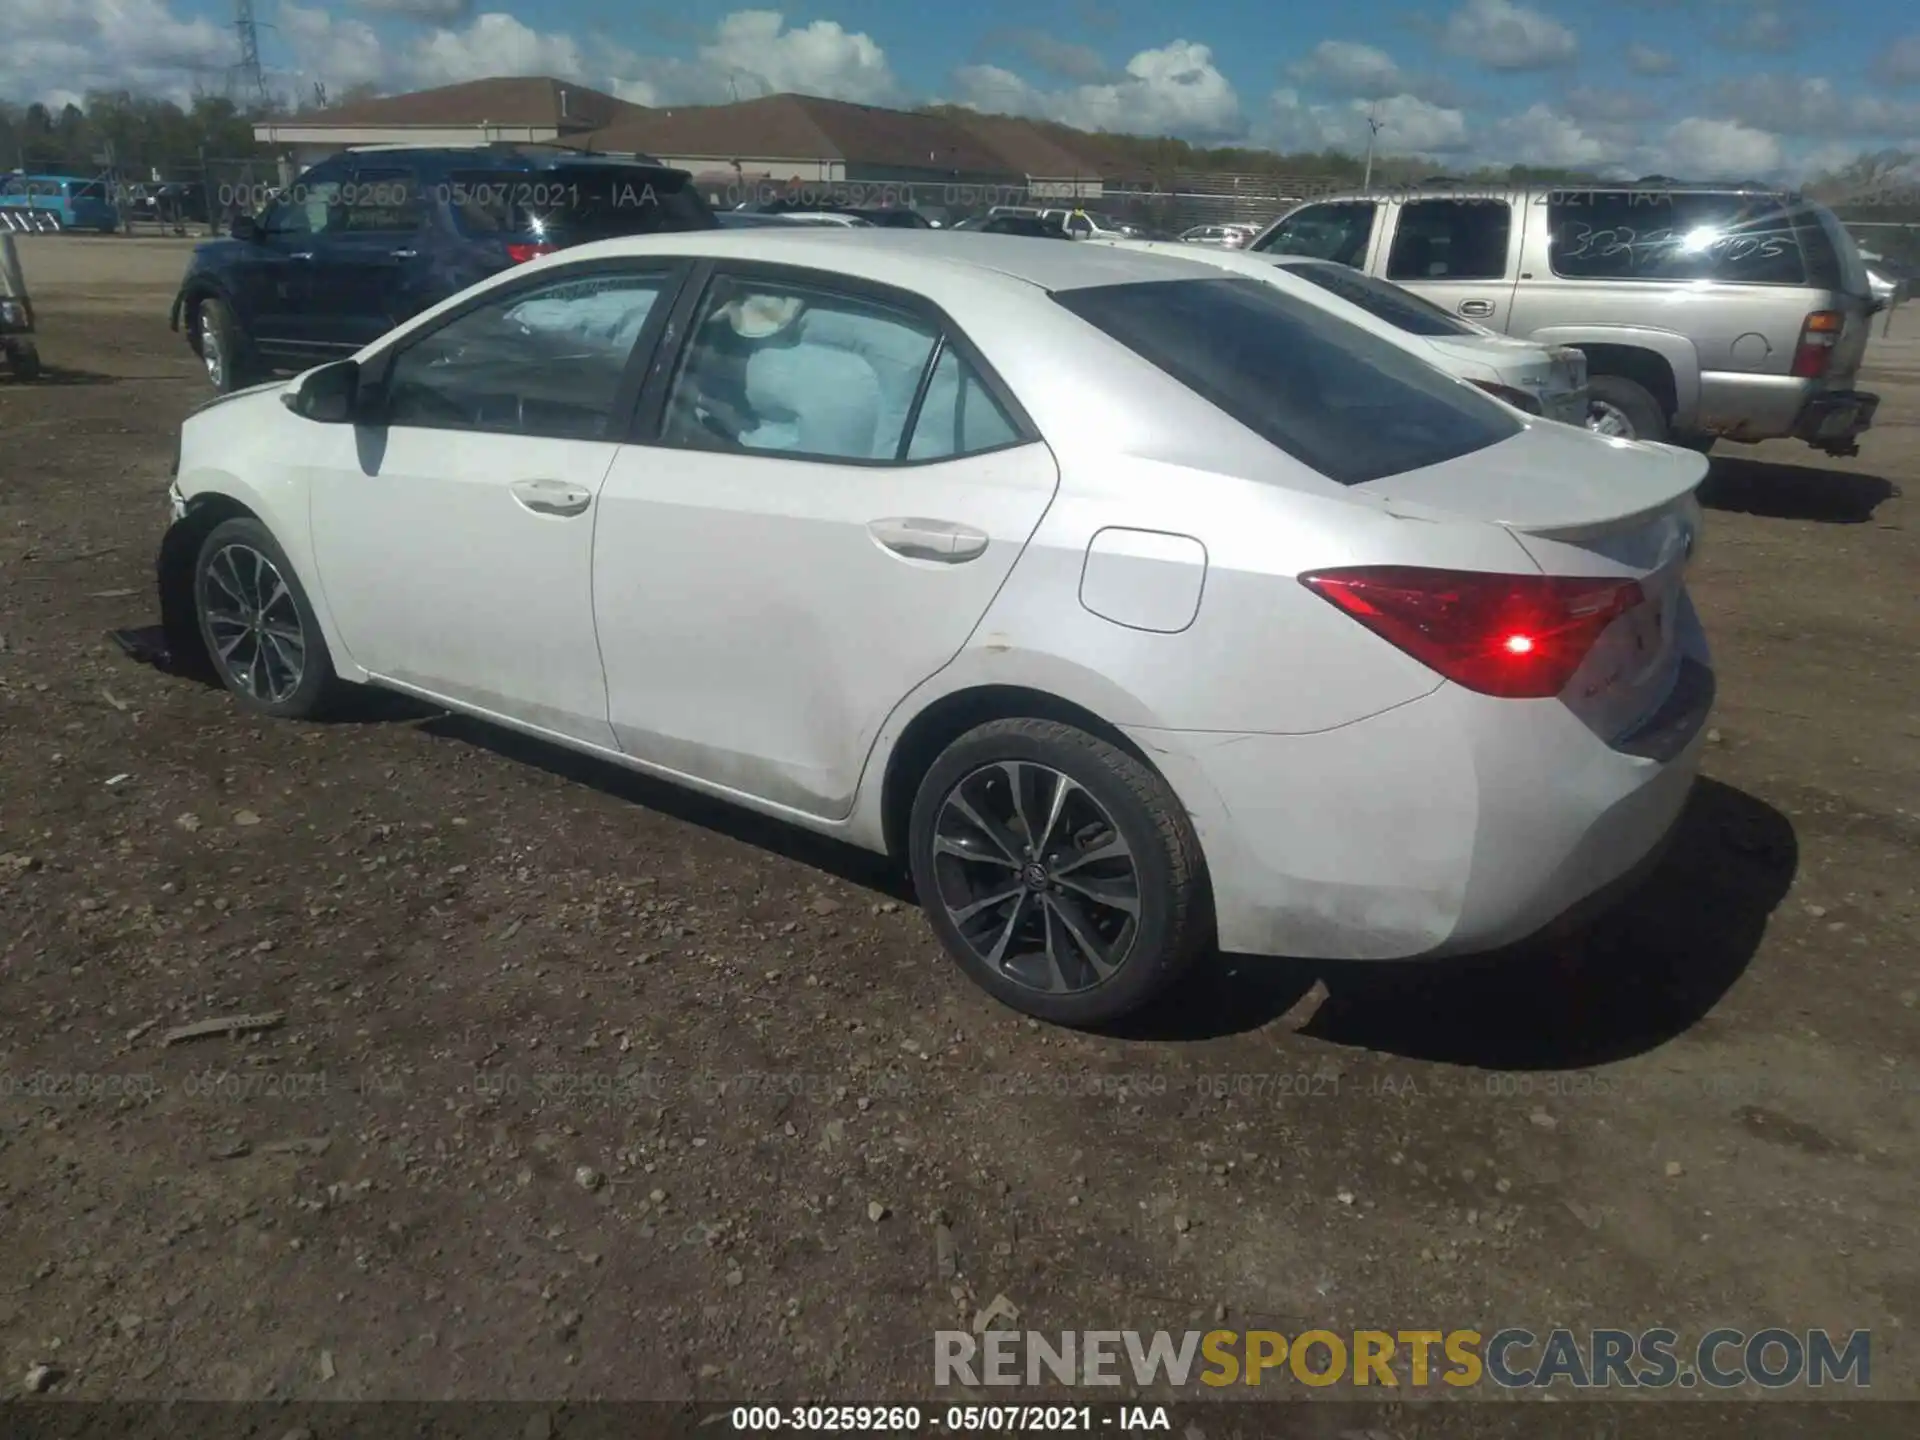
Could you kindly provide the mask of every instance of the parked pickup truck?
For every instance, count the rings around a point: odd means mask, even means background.
[[[1247,248],[1334,260],[1401,284],[1465,318],[1518,337],[1582,349],[1588,357],[1591,426],[1606,433],[1708,448],[1716,440],[1751,442],[1792,437],[1833,455],[1852,455],[1873,420],[1879,397],[1855,388],[1874,313],[1882,308],[1853,239],[1829,210],[1791,193],[1757,187],[1680,185],[1666,182],[1587,189],[1437,185],[1325,197],[1293,208],[1269,226]]]

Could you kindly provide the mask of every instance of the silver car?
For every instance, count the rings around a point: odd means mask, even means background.
[[[1603,433],[1706,447],[1717,439],[1745,442],[1794,437],[1830,454],[1858,454],[1858,439],[1871,425],[1879,398],[1855,387],[1877,301],[1854,241],[1828,209],[1791,194],[1757,188],[1662,185],[1618,188],[1432,187],[1331,197],[1296,207],[1269,226],[1248,248],[1334,260],[1401,284],[1465,318],[1511,335],[1583,349],[1588,357],[1592,424]]]

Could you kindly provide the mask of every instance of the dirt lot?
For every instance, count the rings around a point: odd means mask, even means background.
[[[863,859],[477,726],[431,715],[319,727],[248,722],[216,692],[128,662],[103,632],[155,619],[150,577],[175,429],[205,385],[164,317],[178,246],[47,241],[29,247],[51,377],[32,390],[0,380],[0,1394],[40,1361],[61,1367],[56,1394],[81,1397],[927,1397],[931,1338],[1004,1294],[1028,1328],[1593,1326],[1872,1328],[1874,1394],[1920,1399],[1920,992],[1919,539],[1903,489],[1920,481],[1920,339],[1877,343],[1870,378],[1888,399],[1862,458],[1838,463],[1788,445],[1716,458],[1697,594],[1716,642],[1723,696],[1706,773],[1672,856],[1647,889],[1580,943],[1463,965],[1358,968],[1220,960],[1174,1009],[1119,1037],[1052,1032],[998,1010],[947,967],[904,892]],[[195,1018],[283,1010],[276,1032],[161,1047],[160,1033]]]

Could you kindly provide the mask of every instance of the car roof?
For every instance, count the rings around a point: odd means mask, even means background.
[[[563,146],[478,144],[467,146],[412,146],[401,144],[380,144],[351,147],[340,153],[351,157],[366,156],[381,161],[408,161],[428,168],[497,169],[509,170],[550,168],[556,166],[629,169],[635,167],[671,171],[676,169],[645,153],[590,153]]]
[[[1376,185],[1370,190],[1337,191],[1307,197],[1289,205],[1289,212],[1313,204],[1449,199],[1472,200],[1516,199],[1529,196],[1631,194],[1637,195],[1670,194],[1736,195],[1791,200],[1802,198],[1789,188],[1746,182],[1684,182],[1661,179],[1641,181],[1586,181],[1550,183],[1450,181],[1437,179],[1396,185]]]
[[[937,230],[798,226],[775,241],[761,228],[681,231],[598,241],[559,253],[576,259],[669,254],[700,257],[767,260],[859,275],[911,289],[929,271],[995,276],[1054,292],[1106,285],[1189,279],[1219,279],[1219,267],[1177,255],[1130,249],[1104,243],[1063,246],[1056,239]]]

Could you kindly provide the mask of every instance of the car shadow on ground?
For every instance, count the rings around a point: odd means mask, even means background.
[[[49,365],[44,365],[36,377],[30,381],[23,380],[0,362],[0,375],[14,385],[37,388],[43,387],[54,388],[111,385],[130,381],[167,378],[172,377],[116,375]]]
[[[1564,1070],[1604,1064],[1655,1049],[1698,1023],[1736,982],[1758,949],[1770,915],[1790,888],[1798,867],[1798,843],[1788,818],[1765,802],[1717,781],[1698,781],[1665,859],[1620,906],[1566,941],[1534,942],[1464,960],[1346,963],[1213,954],[1151,1012],[1104,1030],[1112,1038],[1161,1044],[1205,1040],[1262,1028],[1288,1014],[1323,980],[1328,994],[1300,1032],[1328,1042],[1411,1058],[1495,1070]],[[489,723],[422,707],[410,715],[405,701],[393,718],[412,718],[427,734],[466,743],[834,876],[888,898],[916,904],[909,878],[883,857]]]
[[[1740,977],[1758,949],[1770,914],[1787,893],[1798,867],[1797,841],[1788,818],[1760,800],[1716,781],[1699,781],[1667,855],[1639,889],[1588,928],[1561,942],[1531,942],[1473,959],[1336,964],[1221,955],[1147,1020],[1114,1032],[1145,1040],[1198,1040],[1269,1025],[1307,996],[1316,978],[1325,982],[1328,994],[1300,1031],[1320,1040],[1423,1060],[1500,1070],[1570,1069],[1608,1063],[1651,1050],[1684,1032],[1709,1012]]]
[[[915,904],[910,881],[887,858],[627,769],[622,766],[523,735],[518,732],[450,712],[436,712],[418,724],[425,733],[467,743],[656,812],[833,875],[884,897]]]
[[[1872,520],[1879,505],[1902,494],[1896,485],[1879,476],[1810,465],[1778,463],[1716,454],[1712,459],[1710,473],[1698,492],[1701,503],[1708,508],[1769,518],[1858,525]]]

